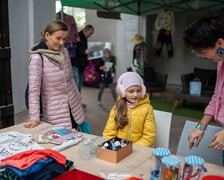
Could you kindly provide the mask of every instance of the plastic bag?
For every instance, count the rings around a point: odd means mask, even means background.
[[[124,171],[118,171],[112,172],[104,171],[100,171],[99,170],[98,175],[107,180],[143,180],[143,174],[137,174],[132,172]]]

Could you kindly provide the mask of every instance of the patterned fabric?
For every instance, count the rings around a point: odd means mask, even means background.
[[[144,75],[144,65],[147,65],[148,63],[148,52],[146,43],[143,42],[143,43],[135,45],[133,50],[133,54],[132,69],[133,71],[138,73],[139,75],[143,77]]]
[[[174,25],[174,16],[173,12],[168,10],[163,10],[165,11],[160,12],[157,17],[155,22],[155,26],[156,30],[164,29],[170,31],[172,31],[174,33],[175,28]]]
[[[137,73],[142,77],[144,76],[144,65],[142,65],[136,60],[134,60],[134,61],[131,65],[132,70]]]
[[[79,41],[79,38],[77,25],[74,17],[70,15],[66,14],[63,12],[58,12],[56,15],[56,19],[59,20],[61,20],[65,22],[69,28],[69,33],[67,38],[66,39],[65,43],[75,43]]]
[[[3,180],[18,180],[19,178],[17,175],[9,170],[4,169],[6,170],[2,171],[0,169],[0,179]]]
[[[38,149],[43,149],[43,147],[42,147],[34,141],[31,139],[33,138],[31,134],[23,134],[16,131],[10,131],[6,132],[0,133],[0,160],[6,158],[13,155],[24,151]],[[1,165],[1,161],[0,161],[0,165]]]

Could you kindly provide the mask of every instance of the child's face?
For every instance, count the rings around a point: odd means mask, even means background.
[[[127,101],[131,103],[135,103],[140,99],[142,94],[142,90],[140,86],[136,85],[129,87],[126,91],[126,97]]]
[[[104,55],[104,56],[105,59],[109,59],[110,57],[110,53],[109,52],[105,52]]]

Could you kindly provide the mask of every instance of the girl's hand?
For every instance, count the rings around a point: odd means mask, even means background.
[[[85,52],[87,54],[92,54],[94,51],[90,49],[86,49]]]
[[[104,70],[106,67],[107,66],[100,66],[100,70]]]
[[[210,148],[212,148],[218,150],[224,150],[224,130],[222,130],[220,131],[215,134],[214,135],[212,139],[212,142],[207,146]]]
[[[25,122],[24,125],[23,123],[24,127],[28,128],[32,128],[38,126],[36,125],[40,124],[40,121],[27,121],[29,122]]]

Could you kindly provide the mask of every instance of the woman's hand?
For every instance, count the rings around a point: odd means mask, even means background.
[[[24,127],[28,128],[32,128],[38,126],[36,125],[40,124],[40,121],[27,121],[29,122],[25,122],[24,125],[23,123]]]
[[[199,144],[204,134],[204,130],[202,130],[195,128],[196,129],[192,130],[188,136],[189,146],[190,150],[192,147],[197,147]]]
[[[192,130],[188,136],[189,146],[190,150],[193,147],[198,147],[199,144],[205,132],[204,130],[201,130],[197,128],[193,129],[195,130]],[[207,126],[213,118],[213,116],[205,114],[204,115],[200,122],[198,123],[202,126],[204,126],[205,130]]]
[[[220,131],[215,134],[214,135],[212,139],[212,142],[207,146],[210,148],[212,148],[218,150],[224,150],[224,130],[222,130]]]

